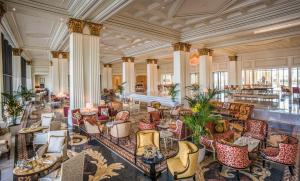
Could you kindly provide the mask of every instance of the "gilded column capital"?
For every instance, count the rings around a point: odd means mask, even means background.
[[[83,31],[84,26],[85,22],[82,20],[78,19],[70,18],[68,22],[68,26],[69,32],[80,33],[84,32]]]
[[[6,9],[4,3],[2,2],[0,2],[0,21],[6,12]]]
[[[21,54],[23,50],[24,49],[18,48],[13,48],[12,51],[14,56],[21,56]]]
[[[122,57],[123,62],[134,62],[134,57]]]
[[[69,52],[60,52],[60,54],[61,54],[63,59],[68,59],[69,57]]]
[[[104,64],[104,67],[107,68],[111,68],[112,66],[112,64]]]
[[[90,22],[86,22],[88,26],[90,31],[90,35],[99,36],[100,36],[100,30],[102,29],[103,25],[101,24]]]
[[[237,56],[228,56],[230,62],[231,61],[237,61]]]
[[[159,59],[146,59],[147,64],[157,64],[158,60]]]
[[[176,43],[174,43],[173,46],[173,50],[176,51],[182,51],[189,52],[191,47],[191,44],[180,42]]]
[[[27,66],[28,65],[32,65],[32,60],[28,60],[30,61],[26,61]]]
[[[53,67],[53,62],[52,61],[49,62],[51,67],[52,65]]]
[[[212,56],[213,50],[211,49],[205,48],[201,48],[203,49],[198,49],[198,52],[199,56],[208,55]]]
[[[59,58],[59,56],[60,52],[58,51],[51,51],[52,57],[53,58]]]

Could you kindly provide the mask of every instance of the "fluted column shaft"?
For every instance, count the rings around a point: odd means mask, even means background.
[[[53,92],[51,92],[55,95],[58,95],[60,92],[60,82],[59,77],[60,79],[59,70],[59,59],[57,58],[52,58],[52,80]]]
[[[102,89],[108,89],[108,84],[107,86],[108,82],[107,80],[108,78],[107,75],[108,77],[107,71],[108,67],[107,69],[107,65],[104,65],[103,69],[101,73],[102,76],[101,77],[102,80],[101,85],[102,85]]]
[[[200,58],[199,65],[199,86],[200,90],[202,90],[208,88],[212,88],[212,75],[211,71],[212,67],[212,50],[205,48],[198,50],[199,52],[199,60]]]
[[[23,85],[22,84],[21,77],[21,57],[22,49],[14,48],[13,49],[12,66],[12,70],[13,86],[13,91],[18,91],[19,86]]]
[[[147,95],[155,95],[158,91],[158,74],[157,63],[157,59],[147,59]]]
[[[102,77],[102,89],[112,89],[112,65],[110,64],[105,64],[103,68]]]
[[[81,108],[85,107],[84,92],[84,84],[83,63],[83,36],[82,34],[73,32],[70,36],[70,109]]]
[[[27,62],[26,65],[26,85],[27,89],[33,89],[32,84],[32,69],[31,62]]]
[[[69,93],[68,79],[69,69],[69,65],[68,58],[66,57],[61,57],[63,58],[59,58],[59,75],[60,89],[60,93],[67,94]]]
[[[130,84],[129,91],[131,92],[135,92],[136,77],[135,72],[135,66],[133,58],[130,62],[129,60],[129,66],[130,80]]]
[[[112,89],[113,88],[112,83],[112,69],[111,64],[108,68],[107,66],[107,87],[108,89]]]

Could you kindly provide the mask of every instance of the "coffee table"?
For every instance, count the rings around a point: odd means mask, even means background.
[[[160,176],[161,172],[158,172],[157,174],[155,167],[155,165],[160,163],[164,160],[164,156],[163,156],[160,158],[159,159],[156,155],[155,157],[150,159],[148,158],[142,157],[142,161],[146,164],[147,164],[151,167],[150,168],[149,176],[152,181],[154,181]]]

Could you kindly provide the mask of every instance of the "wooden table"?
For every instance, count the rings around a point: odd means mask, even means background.
[[[39,174],[44,172],[45,171],[49,169],[53,166],[54,166],[58,159],[58,158],[54,156],[48,155],[48,156],[34,160],[30,161],[29,163],[33,165],[31,169],[27,168],[22,168],[18,166],[16,166],[13,170],[13,174],[18,177],[24,177],[36,175],[38,176]]]

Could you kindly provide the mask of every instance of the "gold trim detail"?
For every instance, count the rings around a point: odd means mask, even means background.
[[[231,61],[237,61],[237,56],[228,56],[230,62]]]
[[[27,66],[28,65],[32,65],[32,60],[28,60],[30,61],[26,61]]]
[[[134,62],[134,59],[136,58],[132,57],[122,57],[123,62]]]
[[[84,26],[85,22],[82,20],[78,19],[70,18],[67,24],[68,24],[68,26],[69,32],[80,33],[84,32],[83,31]]]
[[[102,29],[103,25],[101,24],[89,22],[87,22],[90,32],[90,35],[99,36],[100,36],[100,30]]]
[[[16,56],[21,56],[21,54],[23,50],[24,49],[18,48],[13,48],[12,51],[13,51],[13,55]]]
[[[68,59],[69,57],[69,52],[60,52],[60,54],[61,54],[63,59]]]
[[[107,66],[107,68],[111,68],[112,66],[112,64],[104,64],[105,69]]]
[[[189,52],[191,47],[191,44],[180,42],[176,43],[174,43],[173,46],[173,50],[176,51],[182,51]]]
[[[212,56],[213,50],[211,49],[205,48],[201,48],[203,49],[198,49],[198,52],[199,56],[207,55]]]

